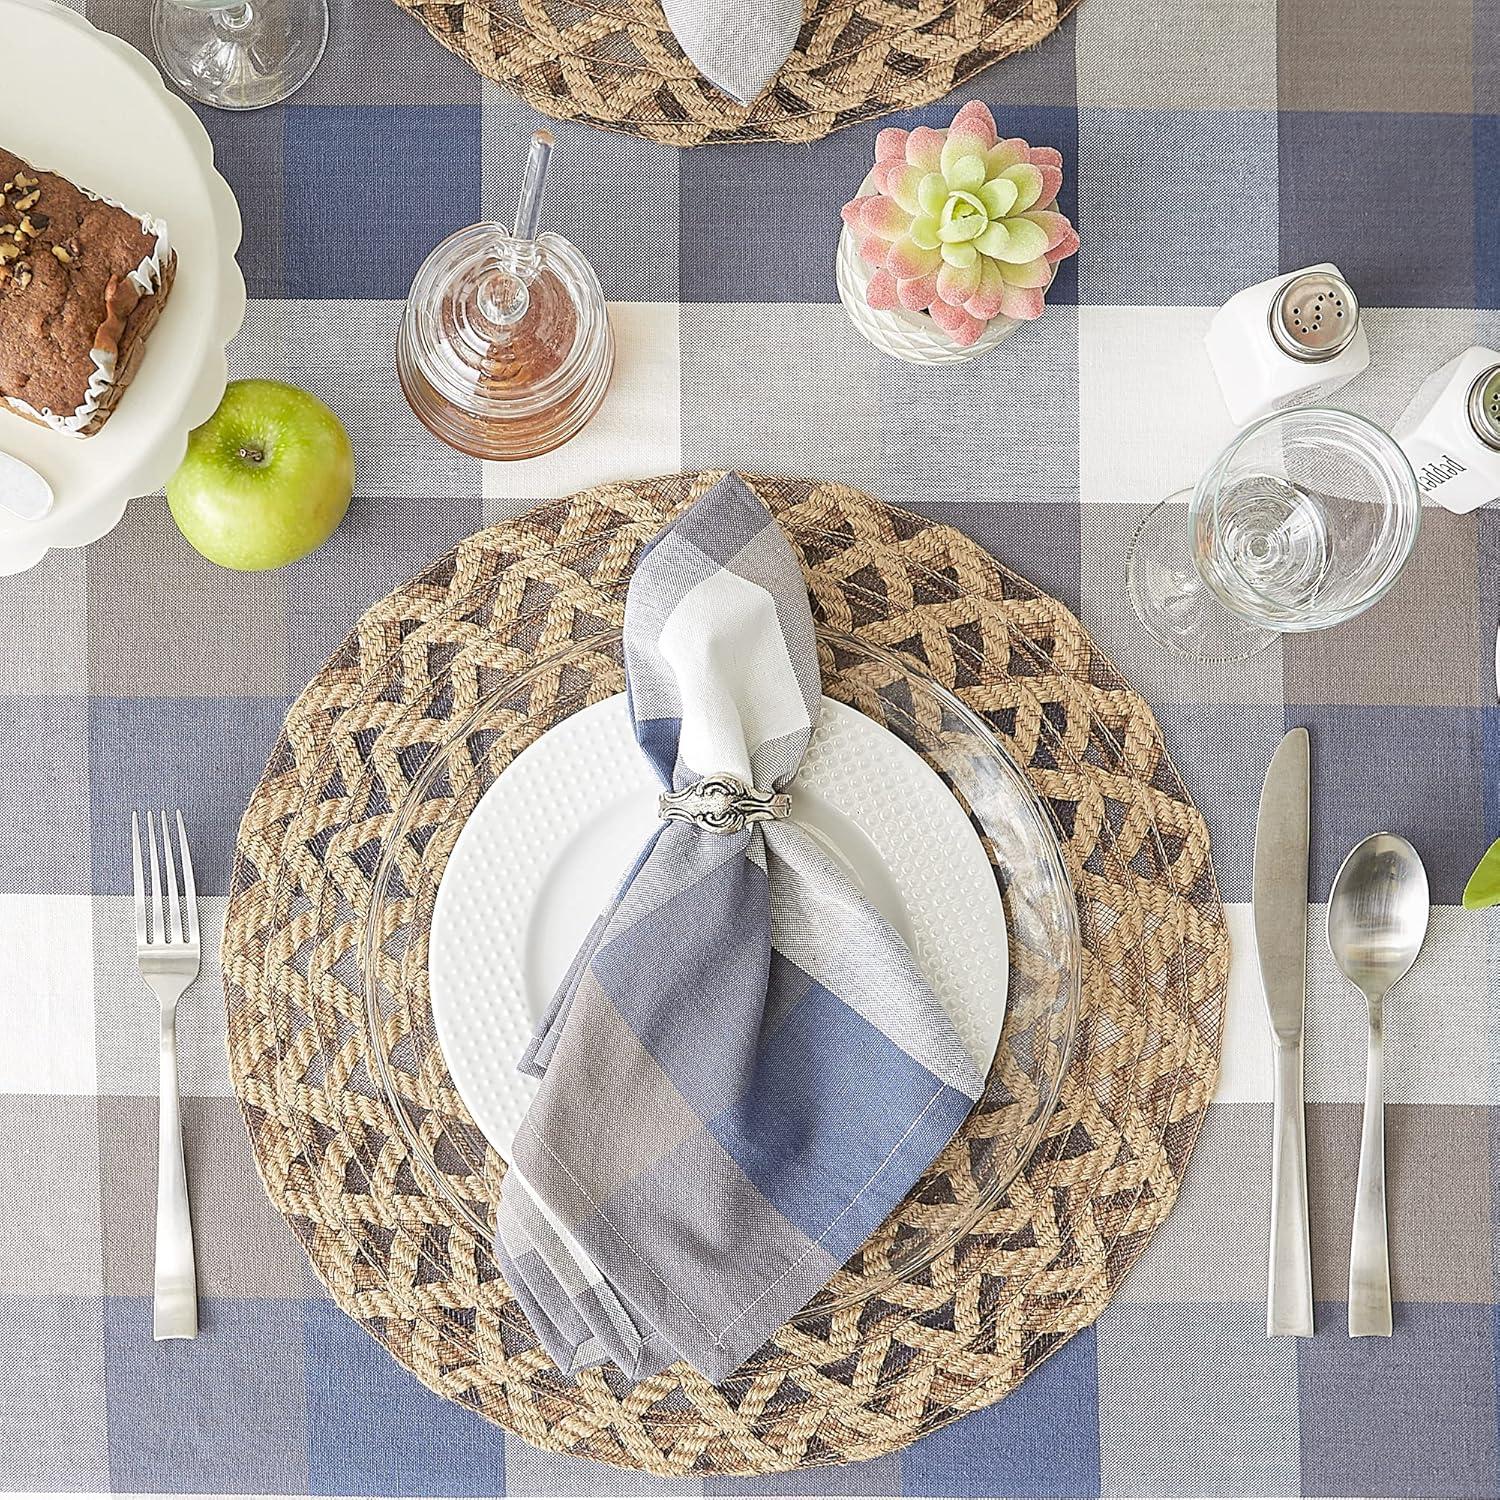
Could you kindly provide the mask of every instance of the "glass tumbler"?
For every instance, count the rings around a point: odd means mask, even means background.
[[[1133,608],[1152,639],[1199,660],[1234,661],[1257,654],[1283,633],[1321,630],[1350,619],[1371,606],[1391,587],[1414,547],[1420,524],[1421,494],[1409,460],[1393,438],[1367,419],[1328,407],[1278,410],[1243,430],[1202,476],[1194,490],[1169,497],[1146,517],[1130,543],[1126,583]]]

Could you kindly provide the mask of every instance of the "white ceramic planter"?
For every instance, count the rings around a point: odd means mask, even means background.
[[[900,308],[880,310],[869,307],[866,293],[874,270],[857,253],[854,237],[846,226],[840,234],[836,259],[836,277],[840,297],[856,329],[877,348],[898,359],[917,365],[937,366],[967,363],[987,355],[1019,326],[1019,320],[1000,317],[991,321],[975,344],[962,348],[925,313]],[[860,196],[872,194],[876,191],[872,173],[861,183]]]

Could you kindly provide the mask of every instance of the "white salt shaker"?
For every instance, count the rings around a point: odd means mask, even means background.
[[[1423,493],[1450,511],[1464,514],[1500,497],[1500,352],[1475,346],[1427,377],[1392,431],[1411,461]]]
[[[1230,416],[1238,427],[1281,408],[1321,402],[1369,366],[1368,342],[1355,293],[1332,263],[1323,263],[1289,275],[1275,278],[1238,293],[1214,316],[1204,340]]]

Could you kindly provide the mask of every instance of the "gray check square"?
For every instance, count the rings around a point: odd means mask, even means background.
[[[97,1296],[103,1289],[100,1255],[100,1181],[96,1103],[92,1097],[0,1094],[0,1138],[15,1144],[0,1179],[0,1283],[0,1307],[12,1296]]]
[[[269,1201],[257,1175],[238,1103],[232,1100],[184,1098],[182,1105],[183,1132],[200,1298],[225,1297],[295,1298],[317,1290],[315,1277],[299,1243]],[[113,1296],[150,1297],[154,1282],[154,1237],[156,1100],[100,1096],[98,1114],[105,1289]]]
[[[1187,1303],[1107,1307],[1096,1325],[1101,1492],[1110,1496],[1290,1495],[1299,1492],[1297,1340],[1266,1338],[1263,1302]]]
[[[504,1493],[509,1496],[540,1497],[566,1497],[571,1500],[591,1500],[595,1497],[699,1496],[705,1493],[704,1481],[695,1478],[663,1479],[641,1473],[635,1473],[565,1454],[539,1451],[519,1439],[506,1442],[505,1453]]]
[[[330,0],[329,42],[317,68],[297,103],[328,105],[479,105],[481,80],[473,68],[438,42],[415,18],[398,9],[383,18],[380,27],[359,24],[366,13],[363,0]]]
[[[1172,1212],[1156,1232],[1148,1250],[1127,1273],[1116,1299],[1118,1305],[1185,1303],[1224,1304],[1264,1302],[1267,1272],[1268,1199],[1266,1191],[1272,1123],[1270,1104],[1215,1102],[1210,1106]],[[1250,1170],[1261,1173],[1258,1183],[1247,1171],[1247,1156],[1268,1164]]]
[[[80,695],[0,699],[4,723],[0,744],[11,748],[4,777],[0,777],[0,824],[7,832],[0,844],[0,891],[41,894],[86,894],[91,890],[89,822],[89,699]]]
[[[764,473],[795,473],[844,482],[896,501],[900,497],[882,488],[888,452],[881,385],[893,364],[855,332],[842,305],[765,303],[687,303],[680,308],[682,465],[685,470],[726,467]],[[756,377],[750,381],[742,377],[745,348],[756,348]],[[830,398],[828,375],[830,364],[840,371],[837,393]]]
[[[891,360],[857,335],[841,305],[770,303],[684,304],[681,311],[683,467],[736,467],[754,472],[797,473],[849,483],[896,505],[916,501],[955,505],[1008,500],[1077,502],[1078,470],[1076,309],[1052,305],[1036,323],[1019,328],[992,358],[1006,362],[1006,420],[998,422],[992,405],[975,397],[975,371],[968,367],[919,368]],[[746,382],[742,373],[746,345],[758,349],[756,379]],[[836,395],[830,395],[829,365],[840,371]]]
[[[1383,1012],[1386,1061],[1385,1094],[1391,1104],[1454,1106],[1500,1106],[1500,1014],[1492,1001],[1500,949],[1500,908],[1470,913],[1455,905],[1434,905],[1423,948],[1411,972],[1388,996]],[[1337,970],[1326,942],[1326,905],[1309,907],[1306,1027],[1306,1098],[1320,1102],[1353,1104],[1362,1101],[1368,1015],[1364,999]]]
[[[1475,7],[1471,0],[1443,0],[1435,5],[1413,6],[1402,0],[1280,0],[1276,30],[1280,109],[1287,111],[1359,111],[1469,114],[1474,107],[1473,68],[1476,44],[1493,46],[1495,32],[1477,32]]]
[[[794,1471],[782,1474],[750,1477],[711,1477],[704,1482],[705,1494],[712,1496],[761,1496],[770,1497],[825,1496],[876,1497],[900,1495],[902,1491],[900,1454],[892,1454],[883,1458]]]
[[[1277,105],[1276,0],[1202,0],[1165,18],[1145,18],[1133,0],[1090,0],[1075,11],[1078,103],[1083,107],[1158,109],[1276,110]]]
[[[1004,369],[1004,413],[998,420],[995,406],[976,392],[976,366],[921,368],[881,357],[880,377],[872,387],[880,396],[879,421],[882,484],[873,493],[898,505],[904,496],[940,503],[1024,501],[1077,504],[1079,473],[1077,308],[1050,304],[1039,319],[1019,325],[990,359]]]
[[[1472,0],[1473,18],[1473,108],[1477,114],[1500,115],[1500,48],[1484,44],[1500,34],[1500,0]]]
[[[0,716],[6,713],[4,698],[34,695],[64,696],[87,694],[89,681],[88,624],[85,581],[87,551],[82,548],[54,548],[32,569],[0,581],[7,613],[6,649],[0,655]]]
[[[1481,658],[1492,658],[1493,652],[1479,642],[1478,515],[1457,516],[1431,504],[1424,509],[1418,545],[1388,594],[1361,616],[1328,630],[1286,635],[1281,642],[1284,691],[1289,703],[1477,706],[1481,701]]]
[[[102,1297],[94,1296],[0,1297],[0,1455],[4,1455],[0,1483],[13,1492],[106,1492],[110,1487]]]
[[[158,698],[180,696],[271,695],[287,693],[294,687],[288,667],[286,582],[283,571],[239,572],[219,567],[200,556],[178,532],[165,499],[156,495],[132,501],[119,525],[88,549],[89,667],[92,681],[119,696]],[[141,609],[141,578],[151,577],[154,608]]]
[[[1461,1303],[1487,1306],[1493,1297],[1491,1202],[1489,1192],[1472,1191],[1472,1186],[1488,1182],[1491,1173],[1490,1108],[1475,1106],[1387,1104],[1385,1113],[1388,1240],[1393,1300],[1397,1303]],[[1348,1266],[1363,1105],[1353,1104],[1308,1105],[1307,1135],[1315,1295],[1322,1301],[1341,1302],[1348,1296]]]

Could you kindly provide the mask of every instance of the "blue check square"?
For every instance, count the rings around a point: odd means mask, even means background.
[[[1019,1387],[994,1406],[984,1408],[919,1440],[901,1454],[904,1493],[911,1495],[977,1497],[1094,1497],[1100,1494],[1097,1351],[1093,1327],[1084,1329],[1049,1356]]]
[[[287,298],[404,298],[423,259],[441,239],[481,218],[481,113],[464,106],[313,106],[288,106],[284,123],[283,278]]]

